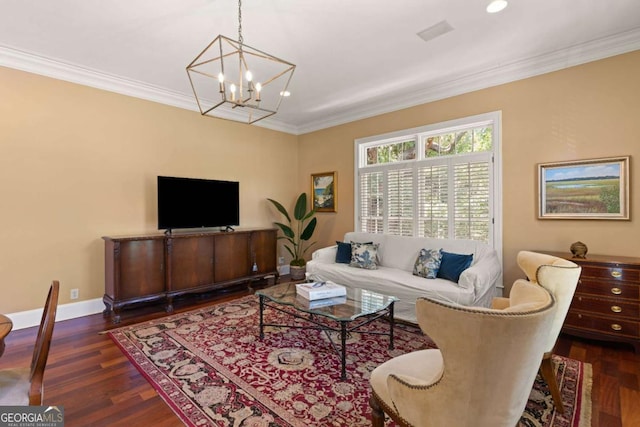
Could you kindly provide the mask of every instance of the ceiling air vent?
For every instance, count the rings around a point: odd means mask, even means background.
[[[440,22],[417,33],[418,36],[426,42],[427,42],[436,38],[453,30],[454,28],[445,20]]]

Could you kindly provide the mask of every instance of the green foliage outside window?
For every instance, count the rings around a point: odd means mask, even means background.
[[[399,142],[371,147],[367,148],[367,165],[382,164],[397,162],[399,161],[412,160],[416,158],[416,144],[414,140],[409,140],[407,141]]]
[[[493,135],[491,127],[481,127],[479,128],[469,129],[461,131],[427,137],[425,143],[425,157],[435,157],[454,154],[462,154],[491,151]]]

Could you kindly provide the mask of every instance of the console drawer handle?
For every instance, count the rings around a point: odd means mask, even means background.
[[[612,306],[611,307],[611,311],[615,313],[620,313],[622,312],[622,308],[620,306],[614,305]]]
[[[619,288],[615,287],[611,289],[611,293],[615,295],[620,295],[622,292],[623,291]]]
[[[620,331],[622,330],[622,326],[618,324],[611,324],[611,329],[615,331]]]
[[[612,271],[611,274],[612,277],[617,278],[621,277],[622,276],[621,272],[617,271]]]

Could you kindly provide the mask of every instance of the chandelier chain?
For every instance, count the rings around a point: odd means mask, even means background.
[[[241,46],[243,45],[242,28],[242,16],[241,7],[242,1],[238,0],[238,40]]]

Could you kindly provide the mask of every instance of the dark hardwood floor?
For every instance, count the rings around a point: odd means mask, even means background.
[[[165,426],[182,426],[181,422],[108,337],[100,332],[113,328],[165,316],[161,306],[149,306],[123,311],[121,324],[114,325],[100,314],[60,322],[56,324],[49,360],[45,375],[45,404],[63,406],[65,411],[65,423],[66,427],[85,426],[127,426],[142,425]],[[590,363],[593,367],[593,404],[592,427],[629,427],[640,426],[640,356],[628,345],[587,341],[562,335],[556,353]],[[29,364],[36,332],[36,327],[12,332],[6,340],[6,350],[0,361],[0,368]],[[247,291],[240,290],[222,295],[192,296],[175,302],[175,311],[180,312],[246,295]]]

